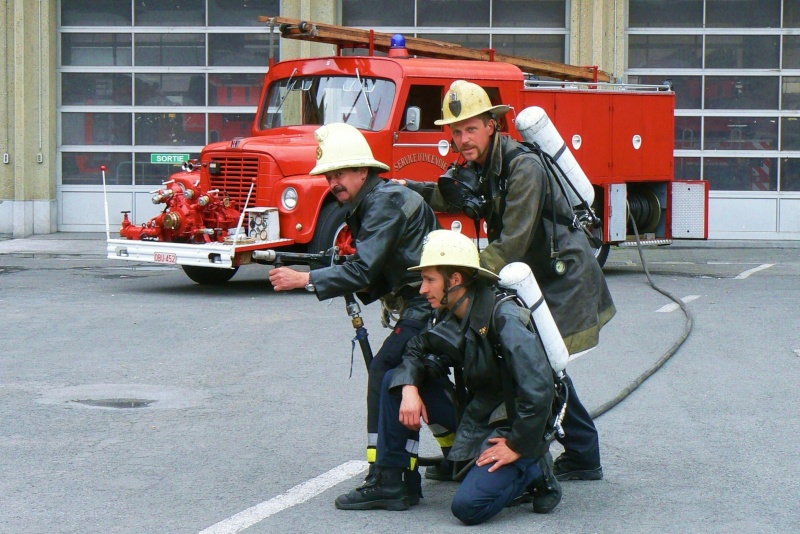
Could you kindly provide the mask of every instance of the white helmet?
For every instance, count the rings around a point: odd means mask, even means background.
[[[478,250],[472,239],[458,232],[450,230],[436,230],[429,233],[424,240],[419,266],[408,268],[409,271],[417,271],[428,267],[447,266],[468,268],[477,270],[478,275],[493,282],[498,280],[498,276],[491,271],[480,267],[480,260]]]
[[[504,115],[510,110],[509,106],[503,105],[492,106],[491,102],[485,90],[478,85],[464,80],[456,80],[451,85],[444,98],[442,107],[443,119],[434,121],[436,125],[446,125],[472,118],[488,112],[497,117]]]
[[[324,174],[330,171],[347,168],[374,167],[386,171],[390,170],[388,166],[374,159],[373,154],[368,143],[361,132],[353,126],[343,123],[334,123],[320,127],[315,132],[316,139],[319,143],[316,153],[317,165],[311,170],[310,175],[317,175]]]

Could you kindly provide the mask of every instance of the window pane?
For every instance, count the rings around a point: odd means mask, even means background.
[[[200,106],[205,105],[205,80],[203,74],[137,74],[135,88],[135,105],[144,106]]]
[[[786,158],[781,161],[781,172],[780,189],[783,191],[800,191],[800,159]]]
[[[782,92],[781,109],[788,110],[795,110],[800,109],[800,77],[782,77]]]
[[[455,27],[467,26],[472,27],[476,26],[489,27],[489,0],[427,0],[418,2],[418,26],[430,26]]]
[[[675,178],[681,180],[699,180],[701,176],[700,158],[679,158],[675,158]]]
[[[136,153],[135,158],[136,163],[135,170],[135,181],[136,185],[159,185],[168,180],[170,175],[180,170],[181,164],[151,164],[151,153]],[[180,153],[188,153],[190,159],[199,159],[199,154],[186,151]]]
[[[209,26],[260,26],[264,25],[258,21],[258,16],[279,16],[280,0],[208,0],[209,18]]]
[[[493,46],[498,53],[538,59],[562,63],[565,61],[565,36],[561,35],[495,35],[492,40]]]
[[[796,117],[783,117],[781,120],[781,150],[800,150],[800,120]]]
[[[229,140],[238,137],[250,137],[255,115],[254,113],[235,114],[233,113],[213,113],[209,115],[209,142],[214,142],[222,140]]]
[[[702,36],[683,35],[679,36],[663,35],[629,35],[629,68],[700,68],[702,64]]]
[[[705,68],[779,68],[779,36],[722,36],[708,35],[706,39],[706,45]]]
[[[214,66],[262,66],[266,69],[269,64],[269,34],[238,34],[209,34],[209,65]],[[273,53],[275,60],[279,61],[279,41],[280,37],[276,35],[273,39]]]
[[[704,150],[777,150],[777,119],[765,117],[706,117],[704,127]]]
[[[800,27],[800,3],[796,0],[785,0],[783,8],[783,27],[788,28],[795,28]]]
[[[675,149],[701,149],[701,118],[697,117],[675,116]]]
[[[365,26],[369,27],[382,26],[414,26],[414,6],[415,0],[374,0],[367,2],[360,0],[342,0],[342,24],[349,26]]]
[[[566,0],[494,0],[492,6],[493,27],[533,27],[566,28]]]
[[[62,26],[131,26],[131,3],[127,1],[113,0],[61,0],[61,20]]]
[[[465,47],[475,49],[484,49],[489,48],[489,35],[471,34],[418,34],[419,38],[431,39],[458,44]]]
[[[775,191],[777,187],[777,158],[713,158],[705,157],[703,163],[704,179],[710,183],[710,190],[723,191]]]
[[[264,79],[264,75],[256,74],[209,74],[209,105],[214,106],[257,106]]]
[[[783,68],[788,69],[800,69],[800,36],[794,35],[785,35],[783,38]]]
[[[778,77],[718,76],[707,76],[705,83],[705,99],[706,109],[778,109]]]
[[[138,1],[134,2],[135,10],[135,25],[140,26],[205,26],[204,0],[160,0],[150,2]]]
[[[62,85],[62,105],[131,105],[131,74],[92,73],[61,73]]]
[[[671,84],[676,94],[676,109],[702,109],[702,77],[696,76],[648,75],[650,76],[629,76],[628,78],[630,83],[654,84],[658,85],[667,81]]]
[[[67,66],[132,66],[131,51],[131,34],[77,34],[63,33],[62,38],[62,65]]]
[[[629,24],[630,28],[645,27],[702,27],[703,15],[703,0],[629,0]]]
[[[200,34],[180,34],[164,33],[162,34],[137,34],[135,38],[135,62],[137,66],[205,66],[205,36]]]
[[[132,145],[131,122],[131,113],[62,113],[62,144],[69,145]]]
[[[713,28],[731,27],[736,28],[756,28],[765,27],[776,28],[780,27],[780,16],[781,0],[738,0],[734,3],[730,0],[706,0],[706,27]]]
[[[110,185],[132,185],[131,166],[131,153],[121,153],[66,152],[62,154],[62,184],[102,185],[101,165],[106,165],[106,183]]]
[[[165,145],[170,146],[205,145],[205,117],[203,113],[137,113],[135,117],[135,139],[137,145]]]

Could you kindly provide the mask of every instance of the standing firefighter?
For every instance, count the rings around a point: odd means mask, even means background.
[[[305,288],[322,300],[354,293],[366,304],[382,299],[400,318],[369,366],[367,402],[368,462],[374,462],[378,431],[378,411],[380,388],[385,373],[400,363],[405,344],[428,324],[432,308],[418,292],[419,278],[407,269],[418,264],[425,235],[439,227],[435,214],[417,193],[379,177],[380,172],[388,171],[389,167],[375,159],[365,137],[355,128],[341,122],[320,127],[315,133],[319,144],[316,167],[309,174],[326,176],[332,193],[340,203],[348,206],[346,221],[352,233],[357,251],[351,261],[309,272],[301,272],[285,267],[275,268],[270,273],[270,280],[277,291]],[[367,481],[372,478],[372,466]]]
[[[409,186],[419,192],[434,209],[453,212],[462,211],[477,221],[486,220],[489,245],[480,254],[481,266],[497,274],[508,263],[520,261],[530,266],[571,355],[597,345],[601,328],[616,312],[600,266],[595,259],[588,239],[578,224],[563,187],[556,182],[558,178],[547,174],[538,155],[509,137],[500,134],[498,119],[510,110],[508,106],[492,104],[486,92],[478,85],[462,80],[453,82],[443,101],[443,119],[435,122],[450,128],[455,146],[466,161],[465,166],[455,165],[436,183],[407,182]],[[569,402],[563,427],[567,437],[559,439],[566,451],[556,459],[554,470],[559,480],[597,480],[602,478],[598,434],[593,421],[576,394],[571,380],[568,376]],[[433,478],[447,478],[447,470],[441,466],[427,471],[426,476]]]
[[[530,311],[511,300],[505,299],[493,286],[498,276],[480,266],[478,251],[471,239],[457,232],[439,229],[428,236],[419,265],[412,270],[421,271],[422,283],[420,290],[436,311],[436,324],[408,343],[401,364],[385,376],[382,388],[376,475],[375,480],[335,499],[337,508],[361,510],[379,508],[404,511],[412,504],[402,479],[414,460],[421,422],[451,428],[460,413],[455,440],[448,456],[465,476],[454,497],[451,508],[458,520],[471,525],[485,522],[528,491],[532,499],[534,513],[549,513],[560,503],[562,490],[552,473],[546,433],[554,399],[554,374],[532,324]],[[450,367],[468,392],[466,396],[451,393]],[[452,399],[461,399],[457,411]]]

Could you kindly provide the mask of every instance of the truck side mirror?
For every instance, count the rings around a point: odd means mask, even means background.
[[[420,128],[420,120],[421,112],[420,107],[416,106],[411,106],[406,110],[405,126],[405,130],[412,132],[417,132]]]

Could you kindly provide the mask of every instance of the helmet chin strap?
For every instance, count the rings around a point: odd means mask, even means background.
[[[469,289],[472,285],[476,279],[477,275],[475,275],[469,280],[464,283],[449,287],[449,280],[445,277],[445,293],[439,304],[446,307],[449,303],[449,294],[461,288],[465,288]],[[456,303],[451,309],[454,310],[458,308],[469,295],[469,291],[467,291]]]

